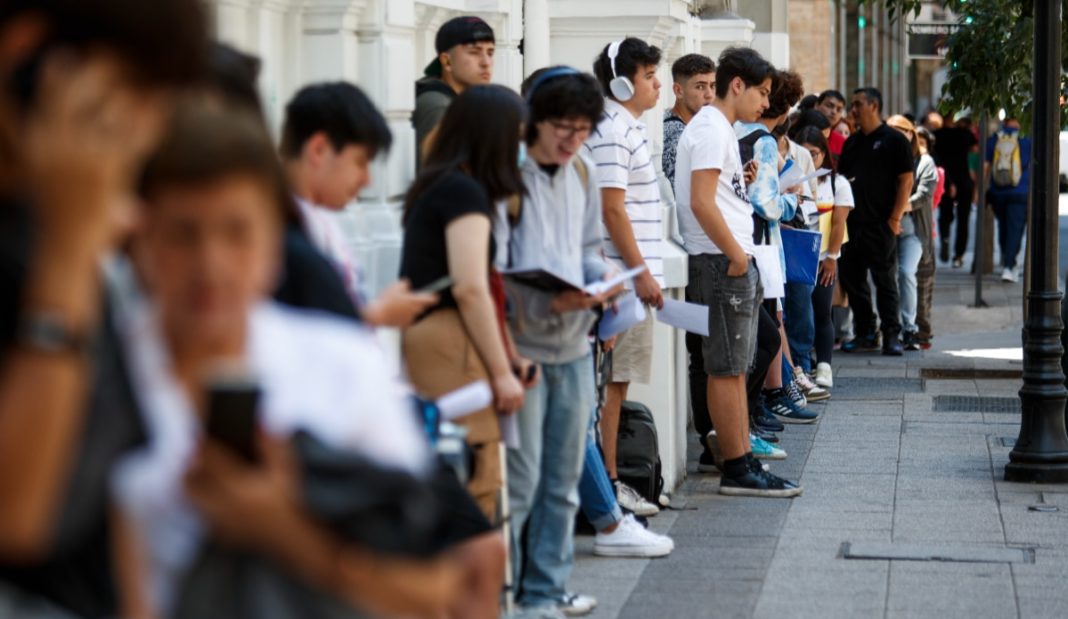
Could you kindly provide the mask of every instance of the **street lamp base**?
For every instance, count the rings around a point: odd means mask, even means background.
[[[1010,454],[1010,461],[1005,468],[1004,480],[1011,482],[1021,482],[1059,484],[1068,483],[1068,452],[1052,459],[1060,460],[1051,462],[1050,454],[1044,454],[1040,461],[1032,455],[1016,454]]]

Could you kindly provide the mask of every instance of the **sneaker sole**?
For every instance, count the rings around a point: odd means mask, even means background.
[[[598,547],[595,545],[593,551],[594,556],[624,558],[655,558],[667,556],[672,552],[674,548],[666,546],[658,547],[646,547],[614,546]]]
[[[766,498],[789,498],[798,496],[802,494],[802,488],[778,490],[759,489],[736,487],[727,486],[729,487],[720,486],[719,493],[728,496],[742,496]]]
[[[809,419],[798,419],[779,415],[775,414],[776,418],[780,420],[783,424],[810,424],[816,422],[820,417],[816,417]]]
[[[825,389],[833,389],[833,381],[823,381],[825,382],[814,381],[817,385],[818,386]]]
[[[810,403],[815,402],[827,400],[831,398],[831,393],[825,391],[825,392],[817,394],[806,394],[806,398]]]
[[[779,461],[787,459],[788,455],[784,450],[782,453],[762,454],[756,454],[754,451],[753,455],[759,460],[764,460]]]

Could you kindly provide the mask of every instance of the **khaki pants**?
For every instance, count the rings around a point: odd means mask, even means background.
[[[489,380],[489,374],[468,334],[457,309],[438,309],[404,331],[402,338],[402,350],[410,379],[418,394],[427,398],[435,398],[478,380]],[[503,486],[502,472],[500,466],[500,435],[496,412],[489,407],[454,421],[467,429],[467,440],[474,453],[474,467],[467,489],[488,519],[496,523],[498,499]]]

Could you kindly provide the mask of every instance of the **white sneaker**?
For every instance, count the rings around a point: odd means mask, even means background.
[[[558,602],[557,607],[565,616],[582,616],[591,613],[596,607],[598,602],[594,597],[586,595],[567,592]]]
[[[1015,283],[1018,281],[1018,277],[1015,271],[1015,269],[1005,268],[1001,275],[1001,281],[1008,283]]]
[[[821,362],[817,364],[815,375],[814,383],[819,386],[828,389],[833,388],[833,373],[831,365],[826,362]]]
[[[660,510],[656,505],[648,501],[643,497],[634,489],[622,482],[616,480],[615,485],[617,497],[617,501],[620,506],[630,511],[639,516],[646,517],[656,515]]]
[[[794,368],[795,381],[809,403],[829,399],[831,396],[830,392],[813,382],[800,366]]]
[[[674,548],[674,541],[670,538],[648,530],[641,526],[632,515],[626,514],[615,530],[610,533],[597,532],[593,550],[594,555],[610,557],[630,557],[641,558],[662,557],[671,553]]]

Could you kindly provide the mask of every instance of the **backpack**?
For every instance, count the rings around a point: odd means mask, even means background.
[[[992,181],[994,185],[1002,187],[1015,187],[1019,185],[1022,175],[1022,170],[1018,132],[1007,132],[1002,130],[996,133],[997,139],[994,148],[992,166]]]
[[[658,436],[652,413],[649,408],[640,403],[632,401],[623,401],[621,408],[616,458],[618,479],[636,490],[647,500],[655,505],[660,505],[659,498],[663,490],[662,466],[658,448]]]

